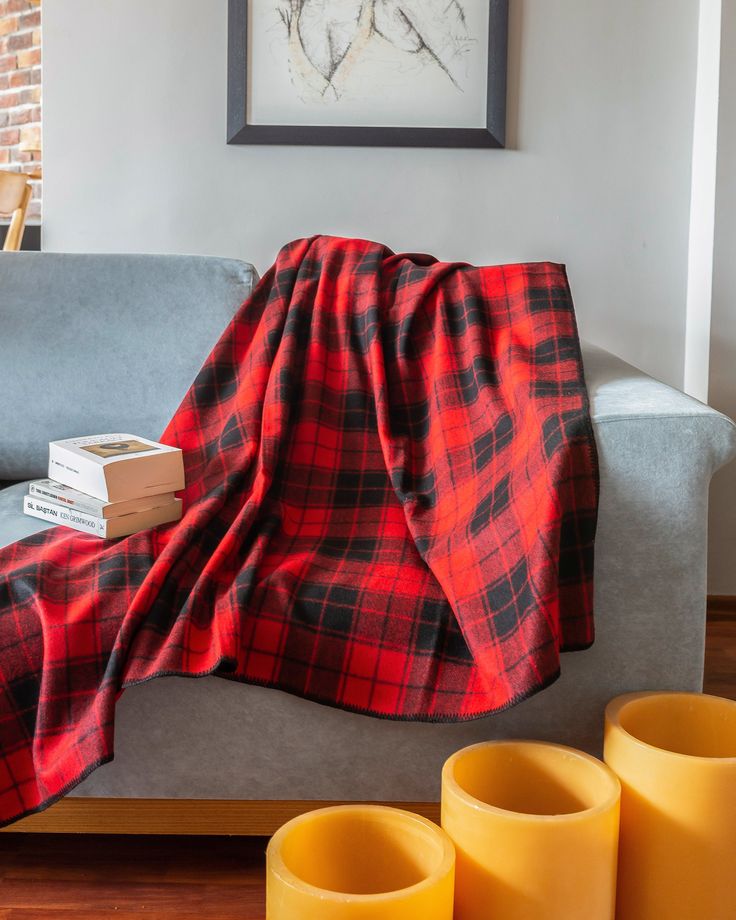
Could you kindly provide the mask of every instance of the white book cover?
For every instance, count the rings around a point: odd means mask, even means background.
[[[105,518],[111,518],[171,503],[176,496],[171,492],[118,502],[107,502],[50,479],[41,479],[30,482],[28,488],[29,494],[43,500],[50,501],[86,513]]]
[[[114,433],[65,439],[49,442],[49,478],[102,501],[115,502],[178,491],[184,488],[184,470],[181,450],[143,437],[129,434]]]
[[[182,513],[182,503],[180,499],[175,499],[169,504],[109,519],[88,514],[27,494],[24,498],[24,514],[55,524],[67,526],[79,531],[110,539],[125,536],[163,524],[179,520]]]

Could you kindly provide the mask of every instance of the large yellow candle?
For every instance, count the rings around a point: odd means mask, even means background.
[[[442,777],[442,824],[456,846],[456,920],[613,920],[615,892],[620,786],[615,776],[603,763],[575,749],[540,742],[506,741],[474,745],[456,753],[445,764]]]
[[[618,901],[618,920],[734,920],[736,916],[736,701],[698,694],[661,692],[628,694],[614,699],[606,709],[604,758],[621,779],[622,799]]]
[[[455,855],[453,846],[447,835],[433,823],[417,815],[397,809],[368,805],[330,807],[302,815],[285,824],[272,838],[267,849],[267,920],[452,920]]]

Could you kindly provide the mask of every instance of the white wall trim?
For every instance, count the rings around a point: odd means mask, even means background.
[[[721,38],[722,0],[700,0],[693,142],[685,332],[684,371],[684,390],[705,403],[708,397],[715,221]]]

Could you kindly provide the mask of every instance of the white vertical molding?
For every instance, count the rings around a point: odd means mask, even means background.
[[[706,403],[708,396],[711,314],[713,275],[720,68],[722,0],[700,0],[692,162],[691,197],[689,232],[683,387],[687,393]]]

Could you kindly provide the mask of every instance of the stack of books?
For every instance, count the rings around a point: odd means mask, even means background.
[[[185,487],[182,450],[138,436],[117,433],[52,441],[49,446],[49,478],[31,481],[24,503],[24,514],[105,538],[122,537],[162,524],[180,520],[183,503],[173,494]]]

